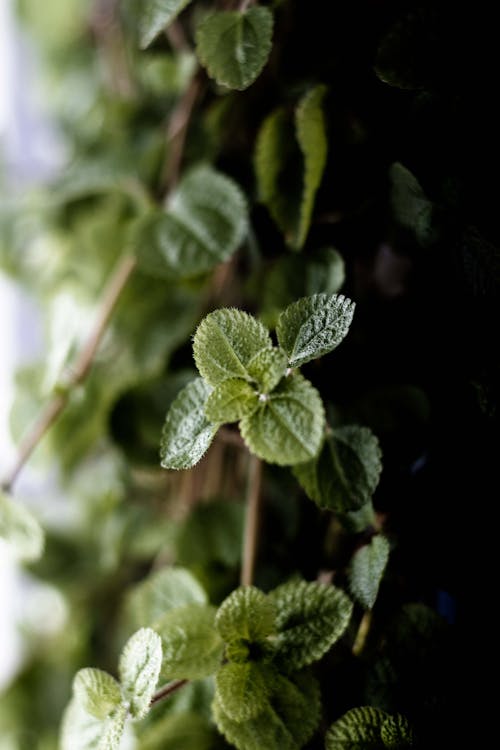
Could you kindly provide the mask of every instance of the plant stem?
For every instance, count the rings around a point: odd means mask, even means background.
[[[372,619],[372,611],[367,609],[364,613],[359,625],[355,640],[352,648],[352,652],[354,655],[359,657],[364,649],[371,625]]]
[[[176,680],[165,685],[156,692],[153,696],[150,703],[151,707],[162,701],[181,688],[190,682],[186,679],[182,679],[180,680]]]
[[[167,130],[166,139],[166,143],[168,150],[162,181],[167,193],[168,194],[178,181],[187,133],[189,123],[196,100],[201,89],[201,83],[199,75],[195,75],[179,102],[170,119]]]
[[[242,0],[242,1],[239,5],[238,10],[243,13],[244,12],[253,4],[254,0]]]
[[[105,291],[99,311],[93,328],[90,333],[73,366],[69,368],[60,389],[43,408],[35,421],[21,442],[15,462],[3,481],[1,486],[4,491],[10,491],[18,476],[38,444],[63,411],[67,404],[72,390],[85,379],[91,368],[95,356],[120,296],[136,266],[136,258],[128,255],[121,259],[113,276]]]
[[[178,53],[186,53],[193,52],[184,32],[184,30],[181,24],[178,20],[175,20],[169,24],[165,30],[165,34],[173,50]]]
[[[262,461],[254,455],[250,454],[246,502],[246,516],[243,543],[243,555],[241,577],[240,582],[242,586],[251,585],[253,581],[256,558],[261,505],[262,465]]]

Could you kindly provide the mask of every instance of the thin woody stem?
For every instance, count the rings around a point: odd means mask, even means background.
[[[136,259],[132,256],[125,256],[119,263],[115,272],[106,290],[93,328],[83,347],[78,355],[74,364],[67,372],[66,377],[59,390],[42,409],[37,418],[21,442],[15,462],[3,481],[1,486],[4,491],[10,491],[18,476],[38,444],[66,407],[72,390],[85,379],[91,368],[97,351],[122,292],[136,266]]]
[[[247,502],[243,544],[243,556],[240,583],[244,586],[251,585],[253,582],[256,559],[261,506],[262,502],[261,492],[262,480],[262,461],[254,455],[250,455],[246,503]]]
[[[189,85],[170,119],[167,130],[166,139],[168,153],[165,165],[163,177],[163,183],[167,193],[175,186],[178,180],[184,151],[188,128],[194,106],[201,89],[201,81],[199,76],[195,75]]]
[[[372,610],[366,610],[362,616],[352,649],[352,654],[359,657],[363,651],[370,631],[372,619]]]

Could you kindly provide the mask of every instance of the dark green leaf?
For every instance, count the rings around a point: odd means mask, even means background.
[[[349,570],[349,587],[354,598],[366,609],[371,609],[375,603],[380,585],[389,557],[390,547],[385,537],[379,535],[373,537],[369,544],[363,546],[354,553]]]
[[[278,320],[276,331],[280,345],[288,354],[290,367],[298,367],[331,351],[338,346],[347,334],[354,314],[355,304],[350,300],[342,295],[334,295],[319,294],[299,299],[283,311]]]
[[[300,581],[293,581],[277,587],[269,596],[277,611],[276,624],[278,635],[274,643],[277,651],[277,658],[286,670],[297,670],[320,659],[342,635],[347,627],[352,613],[352,603],[344,592],[330,585]]]
[[[258,76],[267,62],[272,44],[273,16],[269,9],[264,7],[252,7],[245,12],[231,11],[213,13],[205,18],[198,26],[196,31],[197,53],[202,64],[216,82],[227,87],[240,90],[247,88]]]
[[[185,279],[205,273],[230,257],[242,242],[247,229],[247,208],[246,201],[239,187],[228,177],[207,166],[202,166],[191,170],[182,180],[170,199],[166,212],[153,212],[138,223],[135,233],[134,242],[140,266],[149,274],[170,279]]]
[[[163,429],[160,451],[162,467],[168,469],[188,469],[195,465],[202,457],[210,445],[219,426],[208,421],[205,415],[205,405],[212,388],[201,378],[197,378],[186,386],[179,394],[170,407]]]
[[[317,454],[321,444],[324,427],[324,411],[322,402],[318,392],[310,383],[297,372],[281,381],[277,387],[268,395],[262,396],[258,409],[251,415],[243,418],[240,423],[241,434],[252,453],[268,462],[280,465],[290,465],[304,462]]]
[[[350,710],[334,723],[327,732],[325,746],[327,750],[382,750],[387,747],[401,749],[413,746],[413,735],[406,719],[400,715],[392,716],[379,709],[370,707],[358,707]]]

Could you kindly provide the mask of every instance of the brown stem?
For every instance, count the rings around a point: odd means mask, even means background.
[[[250,455],[246,503],[246,516],[243,543],[243,556],[240,582],[242,586],[251,585],[253,581],[255,567],[261,506],[262,502],[261,496],[262,474],[262,461],[254,455]]]
[[[359,657],[364,649],[371,626],[372,618],[372,611],[367,609],[364,613],[359,625],[355,640],[352,648],[352,652],[354,655]]]
[[[195,102],[201,89],[201,82],[199,76],[195,75],[173,113],[168,125],[166,137],[166,143],[168,151],[163,176],[163,184],[168,194],[178,181],[187,133],[189,123]]]
[[[243,13],[244,12],[253,4],[255,0],[242,0],[242,1],[239,5],[238,10]]]
[[[188,53],[192,51],[191,47],[184,32],[184,30],[181,24],[178,20],[175,20],[169,24],[165,30],[165,34],[167,37],[169,43],[174,51],[180,53]]]
[[[60,389],[44,407],[20,444],[17,457],[13,466],[4,479],[1,486],[4,491],[10,491],[18,476],[38,444],[65,408],[72,389],[84,380],[91,368],[95,356],[103,337],[110,319],[122,292],[136,265],[136,259],[132,256],[125,256],[120,262],[104,294],[97,318],[93,328],[86,342],[78,355],[74,364],[67,372]]]
[[[180,680],[176,680],[165,685],[156,692],[153,696],[151,700],[150,705],[152,707],[158,703],[165,699],[178,690],[190,682],[186,679],[182,679]]]

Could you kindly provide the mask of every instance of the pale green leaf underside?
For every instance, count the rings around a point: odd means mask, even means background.
[[[326,164],[328,148],[325,121],[322,104],[328,88],[323,85],[319,85],[306,94],[299,103],[295,116],[297,139],[304,158],[304,176],[303,191],[300,209],[300,218],[296,236],[293,244],[298,250],[302,247],[306,239],[310,226],[316,193],[320,184]]]
[[[218,610],[215,623],[218,631],[223,640],[227,642],[242,639],[252,642],[263,640],[274,632],[275,611],[270,599],[260,590],[252,586],[245,586],[235,590],[224,600]]]
[[[44,532],[38,522],[25,506],[11,499],[5,494],[0,492],[0,538],[7,542],[17,559],[28,562],[37,560],[41,557],[44,547]]]
[[[313,734],[320,719],[320,701],[319,690],[316,680],[309,674],[300,674],[295,677],[293,682],[277,674],[266,705],[257,715],[247,720],[235,721],[227,715],[217,693],[212,708],[215,721],[219,729],[230,743],[240,750],[300,750]]]
[[[161,637],[163,648],[163,662],[161,672],[163,679],[194,679],[213,674],[218,668],[222,660],[223,648],[223,643],[215,627],[215,608],[207,605],[193,604],[172,610],[155,623],[155,628]]]
[[[347,334],[354,314],[355,304],[343,295],[316,294],[309,297],[303,297],[287,307],[279,317],[276,332],[280,346],[285,350],[289,358],[290,367],[298,367],[331,351],[338,346]]]
[[[368,428],[354,425],[334,429],[327,437],[317,458],[311,462],[294,467],[294,474],[310,498],[316,502],[320,507],[344,514],[360,510],[371,498],[377,486],[382,468],[380,447],[377,438]]]
[[[76,675],[73,682],[73,693],[75,698],[86,712],[99,719],[103,720],[114,710],[120,705],[122,697],[119,683],[109,674],[99,669],[91,668],[80,669]]]
[[[310,383],[297,372],[281,381],[275,389],[251,416],[245,417],[240,422],[241,435],[252,453],[270,463],[281,465],[291,465],[307,461],[316,455],[320,447],[323,436],[324,422],[324,409],[320,395]]]
[[[380,750],[385,747],[402,749],[413,746],[413,733],[406,719],[399,714],[393,716],[379,709],[371,707],[358,707],[350,710],[334,723],[327,732],[325,744],[326,750]]]
[[[73,698],[65,709],[62,721],[59,746],[61,750],[118,750],[121,742],[127,713],[126,706],[121,706],[105,720],[100,720],[85,711],[78,699]]]
[[[247,229],[247,204],[242,191],[231,179],[208,166],[202,166],[193,169],[184,177],[170,199],[166,212],[154,212],[139,223],[134,240],[139,264],[147,272],[160,277],[179,279],[188,278],[207,272],[230,257],[242,242]]]
[[[198,26],[196,31],[197,53],[201,63],[207,70],[209,74],[218,84],[239,90],[247,88],[258,76],[267,62],[272,46],[273,17],[269,9],[262,7],[253,7],[243,13],[234,11],[217,12],[206,17]]]
[[[142,0],[139,21],[140,43],[142,49],[146,48],[162,30],[164,30],[192,0]]]
[[[126,643],[119,660],[119,673],[124,695],[129,702],[131,716],[137,719],[141,719],[148,713],[151,699],[156,689],[162,661],[162,646],[160,637],[151,628],[141,628]]]
[[[207,604],[207,596],[201,585],[187,569],[176,567],[169,567],[158,570],[133,588],[128,596],[127,607],[137,628],[151,625],[170,610],[190,604]]]
[[[126,718],[127,718],[127,710],[126,706],[122,705],[109,717],[105,721],[102,735],[98,746],[98,750],[119,750],[124,731]]]
[[[202,457],[210,445],[219,426],[208,421],[205,415],[205,403],[212,389],[202,378],[197,378],[182,389],[170,407],[163,429],[160,449],[161,463],[162,467],[168,469],[188,469],[195,465]]]
[[[269,689],[268,682],[269,676],[264,668],[260,664],[249,661],[245,663],[229,663],[222,666],[216,676],[216,696],[224,711],[230,719],[240,722],[245,721],[255,716],[266,707]]]
[[[259,352],[249,361],[247,369],[251,377],[255,380],[259,387],[261,393],[268,394],[274,389],[285,375],[288,363],[286,353],[281,349],[274,347],[271,349],[264,349]]]
[[[247,365],[254,356],[263,349],[272,347],[272,343],[269,333],[265,327],[254,318],[241,310],[226,308],[222,308],[211,313],[202,320],[195,334],[193,342],[193,354],[198,369],[203,378],[209,383],[214,386],[230,378],[240,378],[251,382],[252,378],[248,371]]]
[[[320,659],[341,636],[347,627],[352,613],[352,603],[348,596],[341,590],[329,585],[301,581],[286,583],[271,592],[269,596],[277,611],[276,625],[278,636],[275,642],[278,660],[288,670],[299,669]]]
[[[205,406],[205,414],[208,420],[213,423],[229,423],[237,421],[246,415],[253,413],[258,405],[258,395],[254,387],[244,380],[234,378],[226,380],[216,386],[212,392],[208,397]]]
[[[388,541],[385,537],[379,535],[373,537],[368,545],[364,545],[354,553],[349,570],[349,588],[354,598],[366,609],[371,609],[375,603],[382,578],[389,558],[390,548]]]

